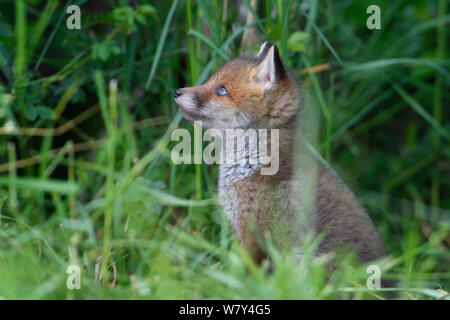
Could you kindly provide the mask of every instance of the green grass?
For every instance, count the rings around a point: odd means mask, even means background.
[[[325,272],[325,260],[304,259],[298,265],[285,254],[270,249],[271,262],[255,265],[239,244],[217,201],[217,167],[205,165],[174,165],[170,159],[172,129],[180,126],[196,131],[191,124],[182,119],[172,98],[174,89],[199,84],[227,60],[251,48],[241,48],[242,33],[249,27],[257,27],[261,42],[269,40],[278,45],[284,61],[310,94],[307,107],[316,112],[318,119],[307,148],[323,163],[336,172],[355,192],[370,213],[390,255],[384,264],[383,277],[394,280],[398,299],[442,299],[449,290],[450,143],[450,91],[450,61],[448,53],[450,15],[446,0],[384,1],[329,1],[264,0],[253,14],[256,22],[246,27],[232,1],[150,1],[151,8],[138,1],[138,10],[114,15],[109,5],[95,10],[92,1],[70,1],[81,5],[83,30],[67,30],[63,2],[35,0],[1,2],[0,8],[0,299],[119,299],[212,299],[332,299],[336,298],[381,299],[384,293],[366,290],[366,265],[350,264],[352,256],[342,256],[334,273]],[[369,31],[365,26],[367,5],[381,5],[382,30]],[[81,290],[67,290],[67,266],[74,264],[81,266]],[[290,36],[299,31],[308,33],[295,47],[301,51],[291,51]],[[105,13],[102,21],[87,18],[100,12]],[[304,244],[306,252],[312,252],[315,243]],[[328,64],[323,71],[315,72],[313,67]],[[310,11],[302,12],[302,2],[308,3]],[[119,1],[124,8],[128,1]]]

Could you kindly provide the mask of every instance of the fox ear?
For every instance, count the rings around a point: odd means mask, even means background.
[[[257,59],[261,59],[266,55],[268,51],[273,45],[270,41],[265,41],[261,46],[256,56]]]
[[[276,86],[276,82],[284,77],[286,72],[282,62],[279,56],[278,48],[269,42],[267,42],[261,46],[259,57],[262,61],[260,62],[256,76],[256,81],[261,83],[265,89],[269,89]]]

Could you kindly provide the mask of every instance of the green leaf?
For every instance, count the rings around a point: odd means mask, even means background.
[[[116,55],[120,53],[120,47],[114,44],[112,40],[105,40],[105,41],[93,45],[93,52],[92,54],[94,59],[105,61],[107,61],[111,54]]]
[[[0,186],[7,186],[13,183],[19,189],[31,189],[34,191],[48,192],[52,192],[66,194],[73,194],[78,191],[80,186],[76,183],[68,182],[62,180],[46,179],[19,178],[14,179],[13,181],[7,177],[0,177]]]
[[[129,6],[125,6],[123,7],[115,8],[113,11],[113,16],[117,21],[121,22],[129,20],[130,15],[132,18],[133,14],[133,11],[131,7]]]
[[[27,104],[25,110],[25,116],[27,120],[31,121],[35,121],[37,117],[37,113],[36,110],[34,106],[30,104]]]
[[[136,15],[136,19],[139,23],[144,24],[146,23],[146,17],[144,15],[138,14]]]
[[[295,31],[297,32],[292,33],[289,38],[288,41],[288,49],[294,51],[300,52],[305,51],[305,46],[307,41],[309,37],[309,33],[304,32],[300,31]]]
[[[114,55],[116,55],[120,53],[120,47],[116,45],[112,45],[111,48],[111,53]]]
[[[152,6],[147,4],[144,4],[137,9],[135,16],[136,19],[139,23],[144,24],[146,23],[146,17],[149,16],[153,17],[153,18],[157,19],[157,13],[156,9]]]
[[[156,9],[152,6],[148,4],[144,4],[139,7],[137,11],[140,13],[147,15],[155,15],[157,13]]]
[[[53,110],[46,106],[40,105],[35,108],[35,109],[37,113],[41,118],[46,119],[51,119],[53,116]]]
[[[104,42],[100,44],[99,48],[98,55],[101,60],[105,61],[107,60],[109,56],[109,52],[107,44]]]

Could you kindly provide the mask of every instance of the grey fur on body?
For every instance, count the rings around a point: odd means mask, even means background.
[[[355,250],[361,261],[369,261],[385,256],[385,250],[381,240],[371,220],[350,189],[331,173],[320,165],[311,161],[307,166],[300,165],[294,173],[286,175],[279,171],[280,177],[265,177],[261,179],[258,172],[260,165],[237,164],[221,164],[219,176],[219,196],[221,204],[232,226],[243,242],[250,223],[254,223],[251,231],[256,239],[264,233],[269,236],[276,245],[283,248],[287,246],[299,251],[297,255],[301,255],[301,241],[311,230],[316,236],[324,232],[322,240],[317,251],[317,255],[329,253],[341,246],[351,250]],[[245,188],[245,193],[236,186],[240,184],[248,185],[257,184],[257,189]],[[253,205],[243,205],[253,201]],[[241,220],[245,220],[244,227]]]
[[[279,129],[279,170],[273,175],[261,175],[261,165],[241,163],[249,154],[240,147],[222,150],[222,159],[231,156],[236,157],[235,164],[226,163],[220,165],[219,188],[219,197],[224,210],[243,245],[255,253],[257,260],[262,259],[264,252],[262,238],[269,237],[280,248],[291,248],[300,255],[303,240],[311,233],[315,236],[324,235],[316,253],[318,255],[331,252],[342,246],[355,251],[362,262],[384,257],[385,251],[381,240],[367,213],[347,186],[303,151],[296,148],[300,145],[298,125],[303,116],[298,113],[302,106],[299,89],[293,76],[285,69],[278,52],[277,47],[266,41],[254,57],[239,57],[228,62],[223,66],[205,83],[199,86],[183,88],[175,91],[175,99],[184,117],[192,122],[201,120],[203,126],[220,130],[225,133],[227,129]],[[218,95],[217,89],[225,90],[224,94]],[[222,134],[226,142],[227,136]]]

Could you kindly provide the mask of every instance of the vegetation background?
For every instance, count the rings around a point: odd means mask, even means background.
[[[351,266],[344,261],[332,275],[324,272],[324,262],[306,259],[298,266],[272,250],[273,270],[268,272],[269,265],[256,266],[240,246],[216,202],[217,167],[205,165],[174,165],[170,159],[170,133],[177,125],[193,130],[192,125],[182,120],[172,99],[175,88],[201,83],[224,62],[240,53],[256,51],[259,43],[269,40],[278,45],[284,62],[311,91],[313,104],[320,112],[319,140],[312,148],[319,159],[339,172],[366,206],[391,256],[382,277],[394,279],[400,299],[445,299],[449,288],[450,138],[450,61],[448,53],[450,13],[447,0],[350,1],[262,0],[250,12],[253,22],[245,17],[251,1],[176,0],[172,1],[95,1],[17,0],[0,2],[0,297],[7,299],[125,298],[144,299],[175,298],[200,299],[204,298],[325,299],[341,298],[380,299],[382,294],[366,290],[366,266]],[[81,30],[68,30],[66,7],[72,3],[81,7]],[[366,8],[372,4],[380,5],[382,30],[368,30]],[[81,267],[81,290],[69,290],[66,285],[68,265]],[[259,35],[254,47],[241,46],[244,31],[251,28]]]

